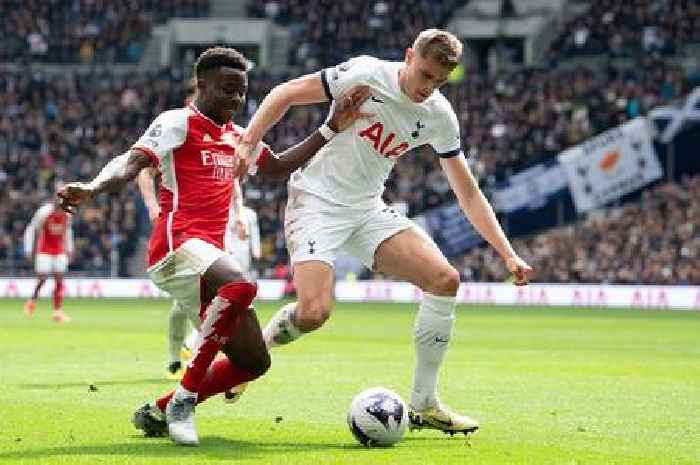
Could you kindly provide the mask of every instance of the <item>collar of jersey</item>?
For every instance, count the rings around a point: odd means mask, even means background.
[[[221,129],[225,127],[227,123],[225,123],[221,125],[217,123],[210,118],[203,114],[197,107],[194,103],[195,102],[190,102],[189,105],[190,109],[192,110],[215,126]]]

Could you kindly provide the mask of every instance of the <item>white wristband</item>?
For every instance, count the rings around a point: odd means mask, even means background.
[[[336,134],[336,132],[331,129],[328,125],[329,124],[325,123],[319,127],[318,130],[319,132],[326,141],[330,141]]]

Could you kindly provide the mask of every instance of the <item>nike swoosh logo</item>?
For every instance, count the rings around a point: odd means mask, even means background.
[[[380,103],[384,103],[384,101],[372,95],[371,98],[372,101]]]

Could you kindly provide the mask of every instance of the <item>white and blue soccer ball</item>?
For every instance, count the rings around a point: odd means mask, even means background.
[[[399,395],[388,389],[381,387],[375,387],[360,392],[351,402],[347,417],[348,425],[354,437],[362,444],[369,447],[376,446],[386,447],[394,444],[399,441],[405,432],[408,424],[408,414],[406,405]]]

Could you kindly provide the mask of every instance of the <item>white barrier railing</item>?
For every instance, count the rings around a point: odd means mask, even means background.
[[[700,310],[700,286],[671,286],[568,284],[534,284],[524,287],[501,283],[463,283],[460,287],[457,298],[458,302],[474,304],[596,307],[649,308],[662,308],[692,310]],[[161,292],[148,279],[66,278],[65,283],[65,296],[84,298],[163,298],[168,296]],[[336,300],[346,302],[417,302],[421,296],[421,291],[411,284],[391,281],[341,281],[336,284]],[[35,280],[27,278],[0,278],[0,298],[26,298],[33,292]],[[284,297],[285,282],[277,280],[260,280],[258,297],[263,300],[275,300]],[[49,282],[42,289],[41,296],[49,297],[54,284]]]

